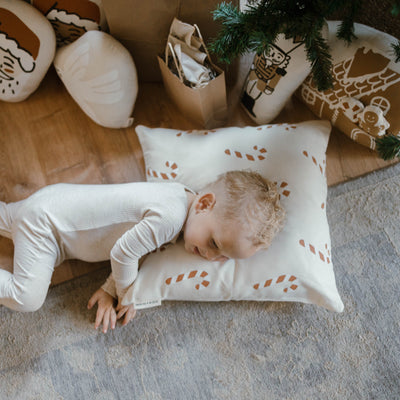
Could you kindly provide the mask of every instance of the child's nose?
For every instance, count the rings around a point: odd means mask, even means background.
[[[228,258],[218,253],[220,252],[213,250],[208,250],[206,254],[206,258],[211,261],[226,261]]]
[[[214,261],[217,256],[217,255],[214,251],[210,249],[206,249],[204,253],[204,257],[208,260],[210,261]]]

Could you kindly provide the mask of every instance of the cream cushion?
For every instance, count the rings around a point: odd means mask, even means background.
[[[102,0],[81,0],[77,1],[69,0],[59,0],[55,1],[49,0],[31,0],[31,2],[51,23],[56,34],[57,42],[58,46],[62,46],[71,43],[87,31],[92,30],[100,30],[104,31],[108,28],[102,4]]]
[[[282,232],[276,237],[268,250],[259,252],[247,260],[229,260],[225,263],[208,261],[185,251],[181,241],[148,255],[141,266],[137,279],[127,293],[137,309],[159,304],[164,300],[220,301],[224,300],[293,301],[316,304],[338,312],[343,311],[343,304],[337,291],[332,261],[330,236],[326,213],[327,187],[325,173],[325,153],[331,128],[328,121],[312,121],[295,124],[263,125],[258,127],[226,128],[210,131],[187,131],[139,126],[136,129],[143,151],[148,181],[178,181],[197,191],[221,173],[230,170],[252,169],[277,183],[280,191],[281,201],[287,212],[286,224]]]
[[[121,128],[130,126],[133,121],[132,114],[138,91],[138,85],[136,68],[130,53],[118,41],[108,34],[100,31],[89,31],[74,42],[59,49],[54,60],[54,64],[57,72],[70,94],[88,116],[94,121],[100,125],[111,128]]]
[[[333,67],[332,71],[333,83],[333,88],[322,92],[318,91],[312,79],[312,75],[308,76],[299,89],[297,93],[299,97],[315,115],[321,118],[330,120],[332,124],[356,142],[375,150],[376,146],[375,139],[386,134],[398,135],[400,131],[400,115],[398,111],[400,106],[400,64],[395,62],[395,57],[392,45],[397,43],[397,39],[392,36],[362,24],[354,23],[354,34],[358,37],[349,44],[335,36],[341,21],[328,21],[329,33],[328,42],[332,58]]]
[[[44,77],[54,58],[56,43],[54,30],[48,20],[37,10],[32,6],[22,1],[14,1],[0,0],[0,100],[11,102],[18,102],[24,100],[36,90]]]

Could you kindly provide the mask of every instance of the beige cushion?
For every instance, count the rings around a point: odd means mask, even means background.
[[[241,101],[242,105],[252,119],[258,124],[265,124],[270,122],[278,115],[294,92],[300,86],[311,70],[311,66],[307,58],[304,44],[293,39],[286,39],[284,34],[278,35],[276,43],[270,47],[268,53],[265,52],[260,55],[255,55],[252,65],[246,79],[243,90]]]
[[[31,3],[42,12],[51,23],[56,34],[57,42],[58,47],[71,43],[81,36],[86,32],[90,30],[101,30],[105,31],[107,28],[107,24],[102,4],[102,0],[59,0],[55,1],[51,0],[31,0]]]
[[[375,139],[389,133],[396,135],[400,133],[400,115],[398,111],[400,104],[400,63],[395,63],[392,44],[397,43],[397,39],[389,35],[367,26],[356,23],[354,32],[357,37],[349,46],[343,41],[336,38],[339,21],[330,21],[328,42],[332,53],[334,88],[323,92],[319,92],[312,81],[312,76],[308,77],[299,89],[298,94],[301,100],[320,118],[329,119],[333,125],[357,142],[375,150]]]
[[[57,72],[70,94],[83,110],[92,120],[100,125],[111,128],[129,127],[133,121],[132,114],[138,91],[138,84],[135,64],[130,54],[118,41],[108,34],[98,31],[89,31],[74,42],[59,49],[54,60],[54,64]]]
[[[134,284],[127,293],[137,309],[159,304],[164,300],[218,301],[222,300],[293,301],[316,304],[335,311],[342,311],[343,305],[336,287],[332,261],[330,236],[326,213],[327,187],[325,173],[325,153],[331,127],[328,121],[312,121],[295,124],[266,125],[258,127],[226,128],[210,131],[186,131],[138,126],[136,130],[143,150],[148,181],[179,181],[197,191],[221,173],[230,170],[251,169],[278,183],[282,203],[287,213],[286,225],[267,251],[261,251],[247,260],[229,260],[225,263],[208,261],[185,251],[181,241],[146,257]]]
[[[37,10],[32,6],[22,1],[12,1],[0,0],[0,100],[12,102],[18,102],[24,100],[38,88],[54,58],[56,42],[54,31],[47,19]]]

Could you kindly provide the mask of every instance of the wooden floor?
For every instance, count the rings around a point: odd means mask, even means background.
[[[125,129],[108,129],[97,125],[88,118],[71,98],[52,68],[36,92],[23,102],[17,103],[0,102],[0,199],[7,202],[16,201],[24,198],[46,185],[59,182],[88,183],[115,183],[145,180],[144,164],[140,146],[133,127]],[[389,165],[378,157],[374,152],[353,142],[340,132],[333,130],[327,151],[327,177],[329,185],[334,185]],[[198,128],[177,112],[165,94],[162,84],[154,83],[142,83],[139,88],[139,93],[134,112],[135,123],[158,127],[189,129]],[[90,264],[78,261],[66,261],[56,270],[51,283],[56,284],[109,265],[109,262]],[[294,98],[274,122],[297,122],[317,118]],[[237,89],[231,89],[229,93],[230,116],[228,126],[255,125],[238,104]],[[12,270],[12,241],[0,237],[0,267]]]

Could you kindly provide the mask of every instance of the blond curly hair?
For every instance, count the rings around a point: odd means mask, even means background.
[[[270,181],[254,171],[244,170],[230,171],[220,175],[215,181],[205,187],[201,192],[210,191],[216,193],[216,203],[217,211],[223,219],[234,221],[239,223],[241,227],[249,232],[248,237],[252,244],[264,248],[268,248],[274,238],[284,226],[285,215],[285,211],[280,202],[280,198],[276,184]]]

